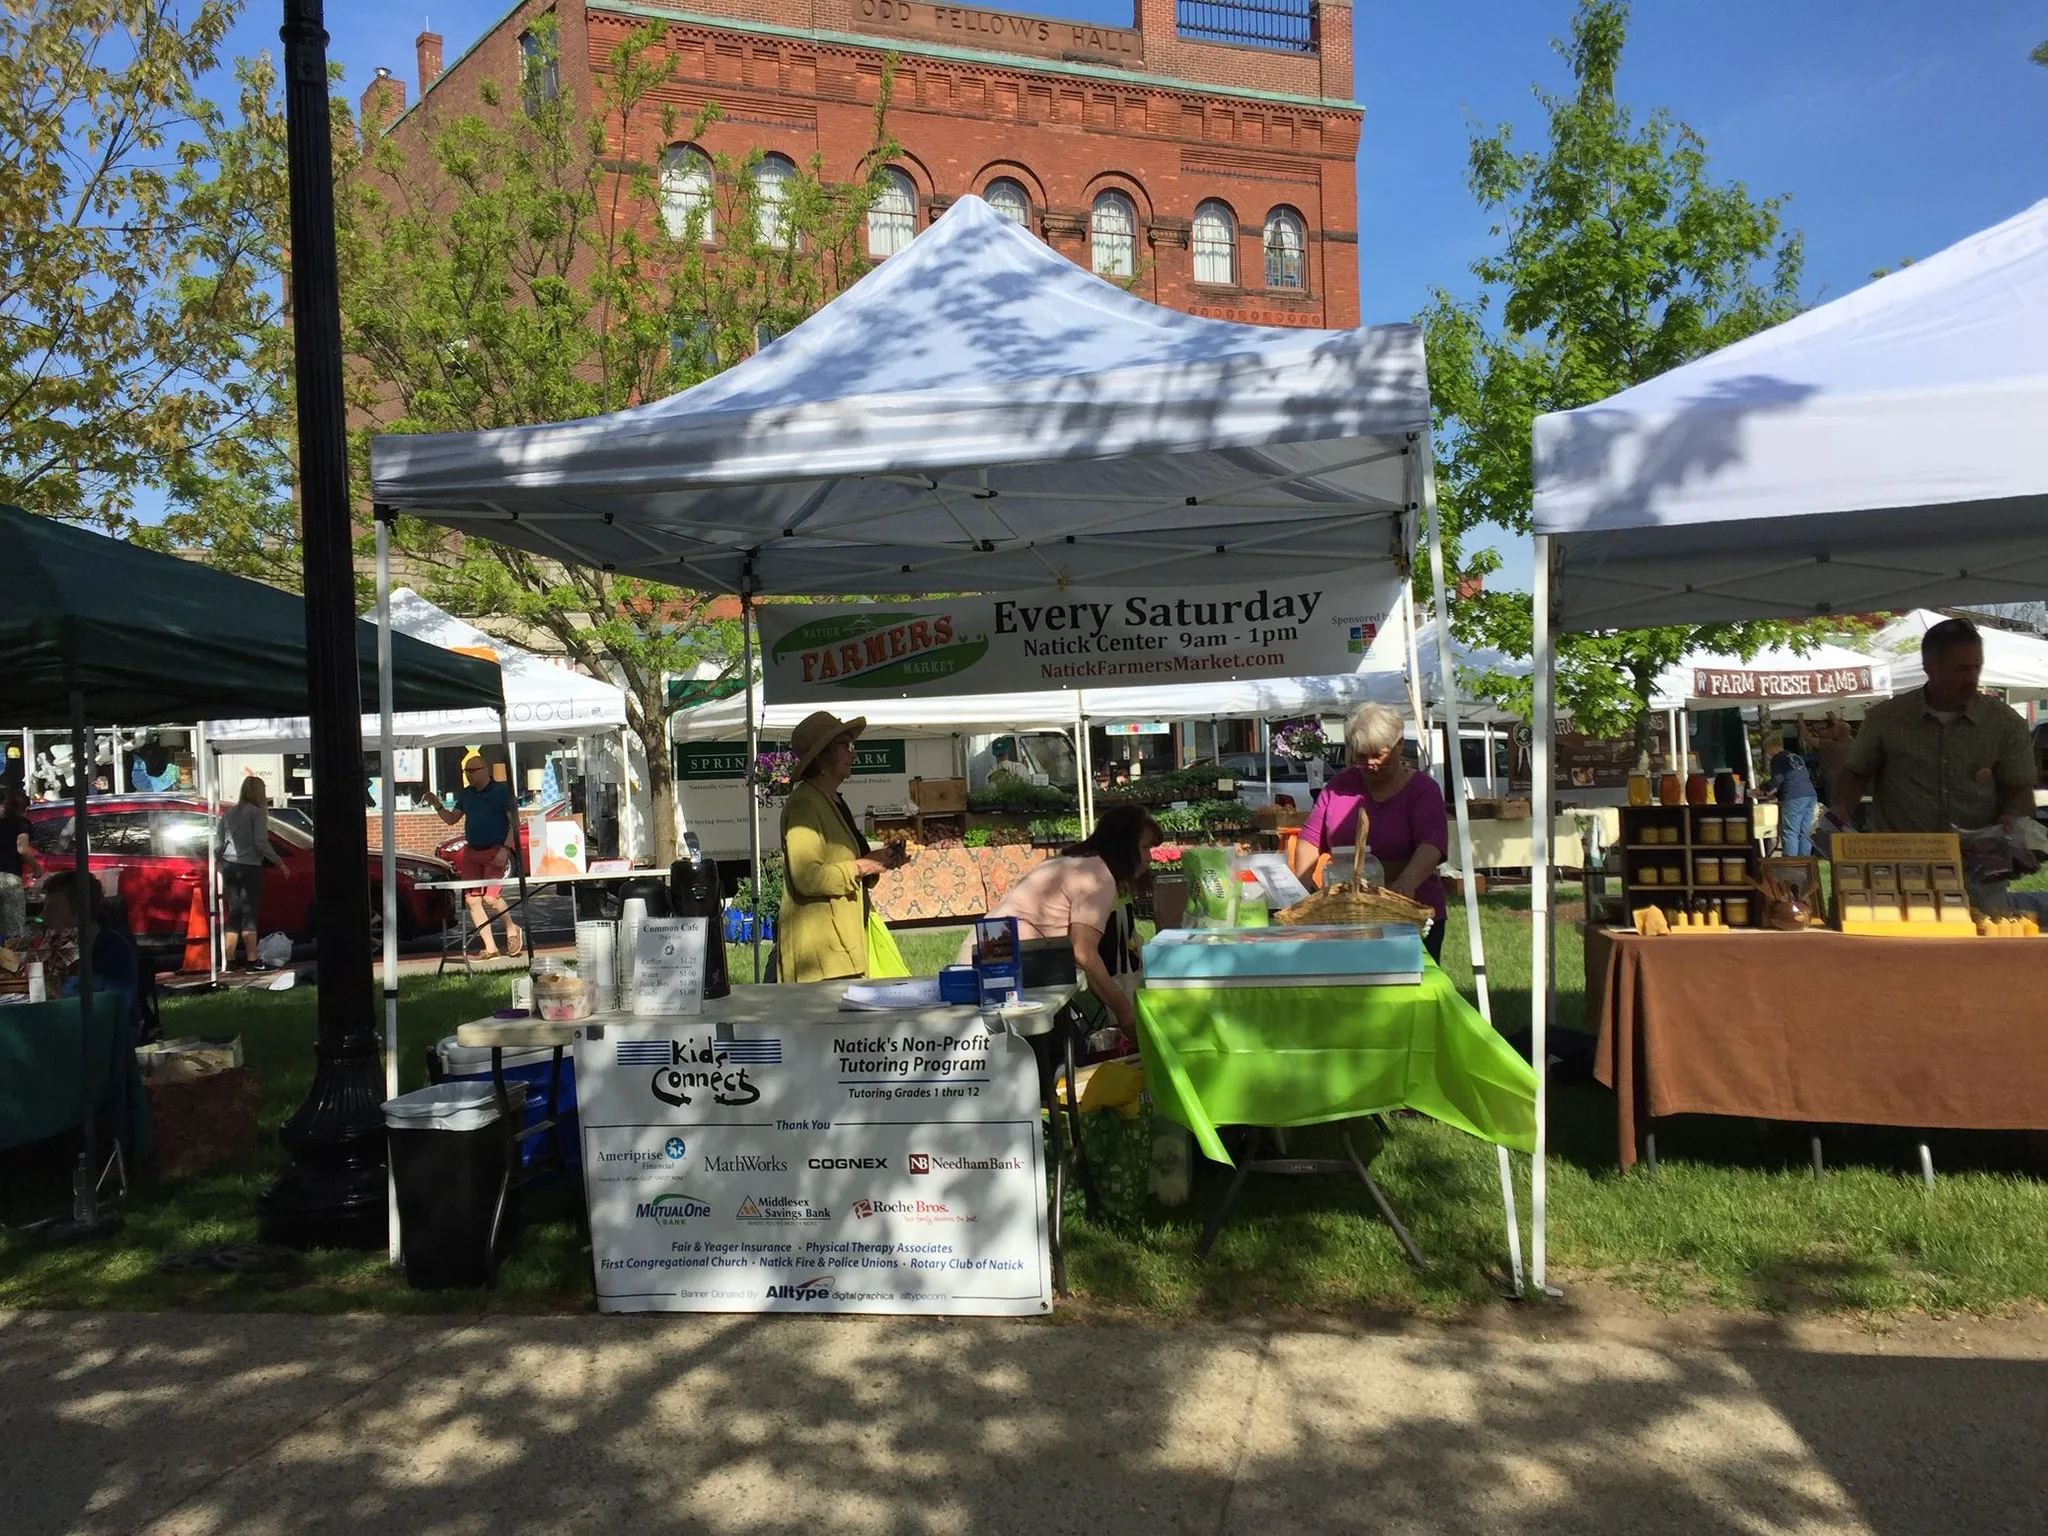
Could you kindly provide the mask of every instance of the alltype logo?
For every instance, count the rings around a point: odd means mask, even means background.
[[[832,1291],[832,1276],[821,1275],[798,1283],[772,1284],[766,1287],[765,1299],[798,1300],[816,1300],[829,1299]]]
[[[638,1203],[635,1213],[637,1219],[652,1222],[659,1226],[679,1226],[691,1220],[709,1217],[712,1213],[712,1205],[695,1196],[679,1192],[671,1192],[657,1196],[654,1200]]]

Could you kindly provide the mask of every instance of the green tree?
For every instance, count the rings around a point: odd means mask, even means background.
[[[480,108],[437,123],[423,105],[372,143],[347,178],[340,239],[357,470],[366,488],[368,442],[373,433],[469,431],[578,418],[665,396],[701,381],[802,321],[868,269],[861,236],[892,147],[884,131],[888,80],[875,112],[875,142],[856,185],[830,183],[819,159],[774,183],[759,177],[760,154],[700,164],[709,182],[664,181],[663,166],[622,162],[615,146],[699,139],[716,108],[685,124],[658,97],[675,66],[662,23],[648,23],[622,41],[609,59],[597,100],[585,104],[553,86],[551,30],[540,26],[542,50],[513,90],[486,88]],[[659,860],[675,855],[673,767],[667,751],[668,675],[689,675],[705,663],[730,676],[740,668],[738,619],[717,617],[704,593],[560,562],[404,517],[394,526],[395,557],[405,578],[435,601],[514,638],[538,630],[584,666],[625,685],[629,725],[646,749]]]
[[[1661,110],[1639,122],[1615,91],[1629,20],[1624,0],[1581,0],[1569,41],[1556,44],[1573,77],[1570,95],[1535,92],[1548,120],[1542,149],[1522,149],[1506,126],[1473,137],[1467,184],[1493,218],[1500,249],[1472,264],[1484,288],[1476,300],[1462,304],[1439,290],[1425,315],[1447,556],[1459,575],[1485,577],[1499,570],[1498,554],[1478,544],[1488,528],[1522,538],[1531,533],[1531,428],[1537,415],[1596,402],[1796,314],[1803,245],[1782,223],[1782,199],[1755,199],[1740,185],[1712,181],[1703,139]],[[1647,747],[1653,682],[1667,666],[1698,645],[1749,654],[1765,643],[1808,641],[1833,631],[1823,624],[1750,623],[1557,636],[1559,704],[1581,730],[1604,735],[1634,729]],[[1462,637],[1523,658],[1532,652],[1533,628],[1528,594],[1485,590],[1457,603],[1456,626]],[[1490,673],[1470,681],[1482,695],[1529,714],[1529,679]]]
[[[219,175],[204,148],[224,127],[221,112],[198,89],[238,11],[238,0],[206,0],[181,8],[166,0],[11,0],[0,8],[0,499],[40,512],[124,527],[137,485],[168,483],[243,424],[252,407],[241,359],[275,307],[266,252],[250,243],[247,210],[234,203],[245,184]]]

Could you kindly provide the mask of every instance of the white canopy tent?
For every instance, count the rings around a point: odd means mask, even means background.
[[[1536,867],[1549,869],[1550,747],[1555,724],[1553,628],[1578,630],[1883,610],[1907,603],[1957,604],[2034,598],[2048,588],[2048,200],[2004,223],[1782,325],[1594,405],[1539,417],[1533,427]],[[1547,1091],[1539,1073],[1538,1142],[1532,1197],[1531,1283],[1545,1285]],[[1547,877],[1536,882],[1532,975],[1547,976],[1551,902]],[[1534,1058],[1544,1060],[1549,1002],[1544,986],[1532,996]]]
[[[1413,324],[1334,332],[1244,326],[1160,308],[1088,273],[969,196],[903,249],[789,334],[707,382],[665,400],[585,421],[471,434],[377,438],[371,456],[378,522],[404,511],[545,555],[742,595],[767,593],[860,595],[1003,590],[1104,581],[1176,584],[1289,576],[1303,566],[1406,573],[1425,521],[1440,625],[1444,615],[1423,339]],[[1474,893],[1467,892],[1481,1007],[1490,1015]]]
[[[2048,699],[2048,638],[1981,625],[1985,661],[1980,686],[2005,690],[2011,696],[2024,700]],[[1907,692],[1922,686],[1926,681],[1919,654],[1920,642],[1928,630],[1950,616],[1923,608],[1898,617],[1871,638],[1872,651],[1889,659],[1893,693]]]
[[[547,739],[621,730],[626,724],[624,694],[618,686],[576,673],[493,636],[452,615],[405,587],[390,592],[391,628],[444,649],[495,656],[500,666],[507,698],[504,718],[489,710],[403,712],[392,717],[394,741],[403,746],[464,745],[499,738],[502,726],[514,740]],[[291,752],[308,750],[310,727],[305,717],[216,721],[206,724],[207,742],[216,750]],[[366,740],[379,730],[378,716],[363,717]]]

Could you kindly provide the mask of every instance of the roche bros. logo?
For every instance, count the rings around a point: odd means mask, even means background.
[[[964,636],[952,614],[927,615],[902,612],[838,615],[799,626],[773,646],[773,661],[798,668],[805,683],[825,682],[862,690],[891,688],[931,682],[966,670],[984,657],[990,645],[985,635]]]

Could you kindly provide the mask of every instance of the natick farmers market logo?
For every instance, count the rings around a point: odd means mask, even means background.
[[[925,683],[963,671],[982,659],[990,648],[986,635],[962,636],[954,614],[883,613],[840,614],[799,626],[776,644],[771,655],[776,663],[799,666],[804,683],[830,682],[844,687],[883,688]]]

